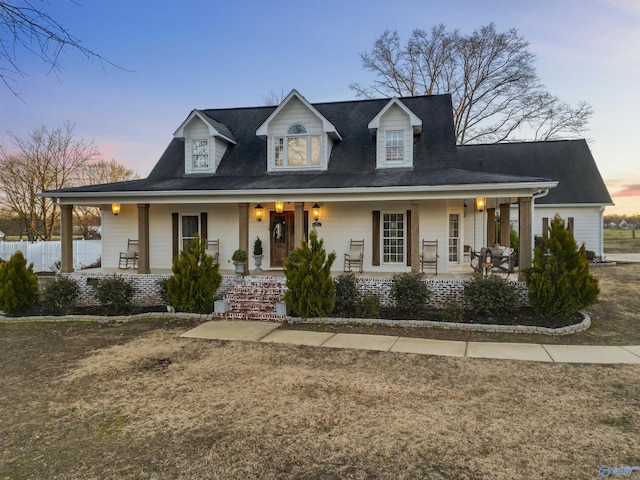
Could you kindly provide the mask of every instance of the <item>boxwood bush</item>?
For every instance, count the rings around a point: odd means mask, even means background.
[[[476,275],[473,279],[469,280],[464,283],[464,296],[467,309],[474,314],[498,318],[508,316],[516,312],[520,307],[520,299],[515,284],[497,275],[492,275],[484,279],[481,275]]]

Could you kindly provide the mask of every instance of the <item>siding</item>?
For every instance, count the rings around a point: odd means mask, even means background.
[[[138,239],[138,226],[137,205],[133,204],[122,204],[120,215],[114,216],[111,212],[111,206],[110,205],[102,205],[102,231],[103,235],[102,258],[102,265],[105,267],[118,267],[119,257],[120,252],[124,252],[127,248],[128,239]],[[169,226],[169,236],[171,230]]]

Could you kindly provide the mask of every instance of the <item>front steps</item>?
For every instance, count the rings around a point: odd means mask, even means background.
[[[244,277],[243,281],[231,286],[223,298],[230,304],[226,313],[214,313],[213,318],[236,320],[256,320],[280,322],[285,320],[286,315],[276,313],[276,304],[283,301],[284,294],[286,290],[285,279],[281,277],[256,276],[258,277]]]

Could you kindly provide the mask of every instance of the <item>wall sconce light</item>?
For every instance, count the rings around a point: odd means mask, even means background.
[[[255,207],[255,217],[258,222],[261,222],[263,218],[264,210],[264,209],[261,204],[257,204]]]
[[[275,207],[276,213],[282,213],[284,208],[284,202],[280,201],[278,202],[279,201],[275,202]]]
[[[119,203],[115,203],[111,205],[111,210],[113,215],[115,216],[119,215],[121,209],[121,205]]]
[[[318,222],[320,213],[320,207],[317,202],[312,207],[312,214],[315,222]]]
[[[484,197],[480,197],[476,198],[476,206],[477,210],[481,212],[484,211],[484,210],[486,206],[486,198]]]

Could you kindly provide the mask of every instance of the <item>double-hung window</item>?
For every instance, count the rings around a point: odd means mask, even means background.
[[[383,263],[404,263],[405,259],[405,221],[403,213],[383,213],[382,241],[383,249]]]
[[[205,139],[200,139],[198,140],[192,140],[191,142],[192,152],[192,165],[193,169],[207,169],[210,167],[209,158],[209,140]]]
[[[299,124],[295,124],[288,128],[286,136],[280,137],[274,137],[274,152],[275,168],[281,168],[312,167],[320,166],[320,135],[310,135],[305,125]]]
[[[385,140],[386,162],[394,163],[396,162],[400,163],[404,162],[404,138],[405,134],[403,130],[389,130],[385,132]]]
[[[199,215],[181,215],[181,241],[182,249],[184,250],[187,244],[191,243],[194,240],[195,236],[199,234]]]

